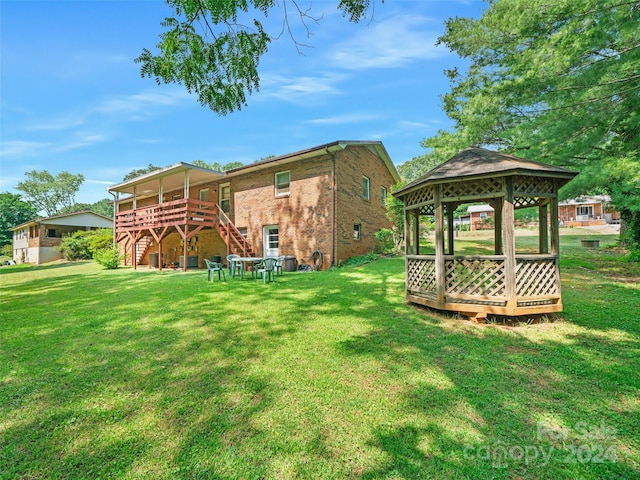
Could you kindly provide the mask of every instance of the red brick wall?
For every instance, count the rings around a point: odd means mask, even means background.
[[[270,225],[279,225],[279,254],[295,256],[299,262],[311,263],[311,255],[317,248],[324,253],[325,268],[329,267],[331,260],[331,220],[332,202],[331,179],[331,164],[329,155],[268,168],[258,172],[250,172],[231,178],[231,198],[232,220],[238,228],[247,228],[247,238],[257,255],[263,255],[263,227]],[[290,195],[276,197],[274,184],[275,180],[275,172],[290,171]]]
[[[395,182],[381,159],[365,147],[352,147],[336,152],[337,196],[337,224],[336,261],[346,259],[353,256],[365,254],[374,250],[376,246],[374,235],[380,228],[390,228],[391,224],[386,217],[386,208],[382,205],[381,196],[381,186],[387,187],[387,195],[390,195],[391,187]],[[363,199],[362,182],[363,176],[367,176],[370,180],[370,200]],[[361,240],[353,240],[354,224],[361,224]]]

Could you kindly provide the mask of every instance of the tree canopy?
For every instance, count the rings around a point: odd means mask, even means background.
[[[72,208],[75,204],[75,196],[84,180],[84,176],[81,174],[74,175],[66,171],[60,172],[56,177],[46,170],[40,171],[33,170],[25,173],[27,179],[17,184],[16,189],[24,193],[25,199],[39,210],[45,212],[47,216],[52,216],[58,213],[62,208]]]
[[[21,195],[4,192],[0,194],[0,246],[11,244],[13,237],[11,228],[33,219],[37,213],[36,209],[30,204],[22,200]]]
[[[232,161],[234,162],[229,162],[223,165],[217,162],[209,163],[202,160],[196,160],[190,163],[194,165],[210,169],[219,172],[224,172],[231,169],[243,166],[242,162]]]
[[[276,38],[265,31],[263,23],[269,14],[282,15],[282,30],[278,36],[286,31],[290,34],[289,16],[291,12],[306,26],[308,21],[317,21],[308,10],[302,10],[296,0],[227,0],[223,1],[201,0],[165,0],[175,15],[166,19],[160,24],[165,30],[160,36],[156,55],[146,47],[135,61],[140,64],[140,73],[142,77],[154,78],[157,83],[175,83],[184,85],[189,93],[196,93],[199,103],[222,115],[238,110],[247,104],[246,96],[259,89],[260,83],[258,68],[260,59],[267,51],[269,44]],[[339,0],[337,8],[354,23],[365,16],[370,7],[370,0]]]
[[[444,160],[469,145],[489,146],[520,156],[572,168],[582,173],[563,190],[564,197],[588,193],[609,193],[627,221],[633,223],[632,217],[640,214],[640,42],[640,8],[637,1],[565,0],[494,0],[479,19],[455,18],[447,21],[445,33],[438,41],[471,63],[466,73],[454,69],[446,72],[451,82],[451,91],[442,97],[446,114],[455,122],[452,132],[441,131],[435,136],[424,140],[423,144]]]
[[[135,169],[128,173],[123,179],[125,182],[154,171],[161,170],[161,167],[156,166],[150,163],[147,167],[139,169]]]

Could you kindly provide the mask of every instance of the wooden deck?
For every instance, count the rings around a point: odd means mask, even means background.
[[[131,263],[136,269],[138,260],[147,252],[151,239],[160,244],[165,236],[176,231],[182,238],[184,245],[183,257],[187,257],[187,241],[201,231],[208,229],[216,229],[227,246],[227,254],[234,253],[244,256],[253,256],[253,251],[245,238],[217,203],[203,201],[195,199],[179,199],[163,203],[117,212],[115,218],[116,242],[121,243],[124,251],[130,252]]]
[[[213,202],[205,202],[193,199],[180,199],[155,205],[118,212],[115,219],[116,232],[139,231],[144,229],[182,226],[205,227],[214,228],[219,222],[217,205]]]

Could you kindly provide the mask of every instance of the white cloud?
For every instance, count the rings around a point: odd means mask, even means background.
[[[0,155],[5,156],[31,156],[39,154],[45,149],[51,147],[51,144],[46,142],[24,141],[16,140],[18,141],[3,141],[0,148]]]
[[[369,121],[378,120],[384,116],[378,114],[360,113],[350,113],[352,114],[347,114],[330,117],[321,118],[313,119],[307,121],[304,123],[317,124],[332,125],[349,124],[365,122]]]
[[[444,56],[446,52],[444,48],[436,48],[435,43],[439,33],[430,27],[435,24],[433,20],[422,16],[401,15],[382,21],[370,23],[367,29],[349,40],[336,45],[336,48],[329,56],[332,63],[346,69],[355,70],[371,68],[397,68],[417,60],[434,59]]]
[[[84,119],[82,116],[69,114],[66,115],[41,121],[37,123],[33,123],[25,126],[24,129],[28,131],[59,131],[71,129],[80,126],[84,123]]]
[[[328,96],[333,96],[341,94],[341,91],[335,86],[346,77],[343,75],[328,74],[316,76],[308,76],[288,77],[281,75],[264,74],[261,78],[261,84],[260,93],[254,97],[258,100],[276,99],[293,103],[303,103],[307,104],[314,101],[320,101]]]
[[[149,113],[149,109],[158,106],[163,107],[175,105],[187,101],[193,101],[192,97],[186,90],[180,89],[173,89],[166,91],[147,91],[140,93],[123,96],[113,97],[104,101],[96,107],[96,111],[101,113],[121,115],[122,114],[128,114],[136,118],[141,115],[145,115]]]
[[[97,180],[89,179],[85,179],[85,183],[89,183],[103,185],[110,186],[116,183],[117,182],[109,181]]]
[[[58,151],[66,151],[73,150],[86,147],[91,146],[98,143],[104,142],[107,138],[105,135],[92,133],[81,133],[77,135],[67,143],[60,145],[55,149]]]

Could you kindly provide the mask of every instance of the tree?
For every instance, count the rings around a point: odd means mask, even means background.
[[[426,154],[416,157],[398,166],[398,172],[403,179],[407,182],[410,182],[424,175],[429,171],[448,159],[435,154],[434,151]]]
[[[446,157],[469,145],[491,146],[513,154],[575,169],[582,174],[560,192],[566,197],[602,189],[612,195],[612,201],[622,211],[627,224],[640,224],[632,219],[640,214],[637,197],[640,193],[640,46],[640,10],[636,1],[566,0],[494,0],[479,19],[455,18],[447,21],[445,34],[438,41],[471,62],[467,72],[462,73],[455,69],[446,72],[451,82],[451,91],[443,97],[444,110],[455,123],[453,132],[440,132],[422,143]]]
[[[259,59],[266,53],[271,41],[287,32],[298,46],[289,23],[289,10],[294,10],[308,32],[307,22],[318,22],[317,18],[311,17],[309,9],[303,11],[296,0],[228,0],[222,1],[200,0],[166,0],[176,16],[165,19],[161,24],[166,30],[160,36],[157,55],[145,48],[135,62],[140,64],[140,73],[142,77],[154,78],[157,84],[164,83],[184,84],[188,92],[197,94],[199,103],[222,115],[238,110],[247,105],[246,96],[259,89],[260,82],[258,72]],[[354,23],[365,17],[370,7],[370,0],[339,0],[338,9]],[[277,37],[272,37],[265,31],[261,20],[279,7],[283,16],[282,30]]]
[[[25,173],[27,180],[18,183],[16,187],[17,190],[24,192],[26,199],[39,210],[44,211],[48,217],[57,214],[62,208],[75,206],[75,195],[78,191],[80,186],[84,181],[84,176],[81,174],[74,175],[66,171],[61,172],[55,177],[46,170],[40,171],[33,170]]]
[[[211,169],[218,172],[224,172],[231,169],[243,166],[241,162],[236,161],[227,163],[228,164],[222,165],[217,162],[210,164],[202,160],[196,160],[190,163],[194,165],[199,166],[206,168]]]
[[[0,246],[9,245],[12,243],[13,235],[11,229],[16,226],[35,218],[37,211],[33,206],[28,203],[23,201],[20,195],[4,192],[0,194]]]
[[[84,203],[77,203],[73,206],[64,208],[59,211],[60,214],[64,214],[71,213],[88,210],[109,217],[113,217],[113,201],[106,198],[92,204]]]
[[[123,179],[124,182],[128,181],[148,173],[155,171],[161,170],[162,168],[149,163],[148,167],[140,169],[135,169],[128,173]]]

